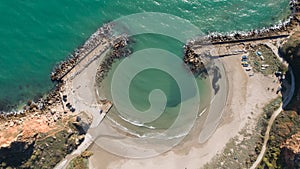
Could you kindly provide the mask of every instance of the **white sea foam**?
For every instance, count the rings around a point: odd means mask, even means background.
[[[161,4],[159,2],[155,1],[153,1],[156,5],[160,6]]]
[[[143,123],[140,123],[140,122],[127,119],[124,117],[120,115],[119,116],[120,118],[125,121],[135,126],[144,127],[150,129],[157,129],[153,126],[149,126]]]
[[[160,131],[154,130],[154,132],[149,132],[142,134],[140,134],[125,127],[115,120],[107,116],[106,118],[112,122],[115,126],[116,127],[122,131],[129,134],[134,136],[138,138],[150,138],[164,140],[178,139],[179,138],[184,137],[189,133],[187,132],[183,132],[176,135],[172,135],[170,136],[166,135],[166,132],[162,131],[164,130]],[[153,128],[151,129],[155,129],[155,127],[152,127]],[[145,127],[144,126],[144,125],[141,125],[141,126]],[[151,128],[151,127],[147,126],[149,127],[146,128]],[[140,125],[139,123],[138,126],[140,126]],[[126,121],[128,121],[127,119]]]

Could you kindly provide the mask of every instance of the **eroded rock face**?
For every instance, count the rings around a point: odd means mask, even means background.
[[[298,98],[297,94],[300,90],[299,82],[300,82],[299,76],[300,70],[300,32],[296,32],[295,34],[291,36],[287,42],[280,48],[280,54],[288,61],[292,68],[295,75],[296,81],[296,94],[292,102],[288,107],[287,110],[296,110],[294,111],[288,111],[282,112],[280,116],[276,119],[276,123],[273,127],[277,130],[272,131],[275,133],[274,138],[280,146],[280,154],[277,161],[279,163],[285,168],[292,169],[300,169],[300,132],[299,119],[300,109],[299,105],[300,101]],[[269,147],[274,147],[274,144],[270,143]]]
[[[284,148],[288,149],[294,153],[295,154],[299,154],[300,152],[300,132],[297,133],[291,136],[292,137],[288,139],[283,143],[281,144],[280,148]]]
[[[8,167],[25,169],[26,168],[47,168],[51,169],[55,167],[65,156],[75,150],[84,140],[84,135],[80,135],[80,131],[76,130],[77,126],[75,126],[70,123],[70,128],[57,131],[49,133],[39,133],[30,138],[28,138],[25,140],[12,142],[9,146],[0,148],[0,168],[4,168]]]
[[[281,149],[284,161],[288,168],[300,168],[300,132],[297,133],[291,136],[292,137],[286,140],[286,141],[282,143],[280,147]]]
[[[76,149],[84,140],[84,135],[91,123],[91,119],[86,115],[82,113],[77,115],[79,120],[79,121],[69,112],[66,113],[55,111],[55,114],[51,114],[52,111],[47,111],[45,112],[35,112],[26,116],[18,118],[12,118],[0,125],[0,168],[5,168],[9,167],[14,168],[47,168],[51,169],[67,155]],[[74,122],[78,122],[78,124],[73,124]]]

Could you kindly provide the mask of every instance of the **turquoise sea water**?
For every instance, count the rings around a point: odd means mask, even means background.
[[[54,65],[65,58],[75,48],[81,44],[100,26],[104,23],[125,15],[146,11],[150,12],[164,12],[188,19],[205,33],[214,32],[221,32],[242,31],[259,28],[268,27],[286,19],[289,13],[288,0],[189,0],[145,0],[141,1],[121,0],[53,0],[49,1],[27,0],[18,1],[2,0],[0,3],[0,38],[0,110],[7,109],[14,105],[30,99],[36,98],[50,90],[54,85],[50,80],[49,75]]]

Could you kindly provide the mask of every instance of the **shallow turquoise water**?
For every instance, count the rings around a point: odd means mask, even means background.
[[[226,32],[238,30],[246,30],[267,27],[285,19],[289,13],[288,0],[208,0],[145,0],[141,1],[119,0],[62,0],[42,1],[34,0],[18,1],[2,0],[0,3],[0,20],[1,24],[0,29],[0,98],[0,109],[7,109],[12,105],[40,96],[52,88],[54,85],[50,80],[49,75],[54,65],[65,58],[75,48],[81,44],[100,26],[104,23],[125,15],[145,11],[170,13],[190,20],[204,32]]]
[[[106,117],[113,124],[123,131],[128,132],[136,136],[141,137],[149,136],[153,137],[160,132],[171,127],[178,117],[183,104],[188,100],[193,100],[198,96],[194,93],[186,94],[182,94],[178,85],[175,79],[167,73],[156,68],[145,69],[134,61],[130,55],[127,59],[134,63],[126,66],[131,67],[135,67],[142,70],[130,80],[129,93],[129,98],[131,103],[141,114],[146,112],[152,106],[157,106],[159,101],[158,97],[150,104],[149,96],[152,91],[157,89],[162,90],[166,99],[166,105],[164,108],[159,110],[163,113],[156,119],[147,123],[137,120],[131,111],[132,111],[131,106],[123,100],[127,100],[128,96],[124,90],[128,90],[127,89],[125,79],[131,79],[130,76],[131,68],[126,69],[126,71],[122,72],[121,78],[117,80],[117,88],[123,90],[122,92],[118,93],[118,99],[123,101],[118,107],[114,101],[114,105]],[[136,52],[151,48],[159,48],[170,52],[178,56],[182,61],[183,52],[182,47],[184,44],[167,36],[148,34],[138,35],[133,37],[134,42],[131,46],[134,50]],[[113,90],[112,89],[113,78],[117,70],[125,59],[121,59],[116,61],[113,65],[107,76],[100,85],[99,90],[100,98],[106,98],[109,100],[113,100],[112,95]],[[207,80],[199,78],[194,78],[200,94],[200,104],[198,101],[199,113],[208,106],[211,98],[210,93],[210,86]],[[169,67],[177,76],[189,76],[182,62],[179,66],[175,66],[176,63],[171,60],[166,60],[165,67]],[[184,117],[181,122],[183,124],[190,124],[195,118],[195,114],[191,109],[186,111]],[[151,53],[143,62],[147,63],[153,61]],[[177,134],[168,137],[173,138],[181,135],[187,131],[184,130]],[[120,113],[120,108],[129,112],[127,115]],[[148,115],[144,114],[142,115],[146,117]],[[174,70],[174,67],[179,68]]]

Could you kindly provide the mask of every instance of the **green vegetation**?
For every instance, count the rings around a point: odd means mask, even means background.
[[[285,111],[287,112],[283,112],[278,116],[273,125],[270,134],[270,138],[268,144],[266,153],[264,158],[259,167],[259,169],[272,168],[292,169],[290,168],[291,164],[287,164],[287,162],[283,159],[285,159],[285,155],[283,149],[280,148],[280,146],[286,139],[291,137],[294,134],[300,130],[300,119],[298,114],[297,116],[297,113],[290,111]]]
[[[292,68],[295,75],[296,84],[296,88],[294,97],[291,104],[288,106],[287,110],[295,110],[293,111],[285,111],[280,114],[276,119],[271,129],[268,145],[265,156],[258,169],[274,168],[283,169],[289,169],[300,168],[300,154],[294,154],[292,151],[285,148],[281,148],[280,145],[283,143],[293,135],[300,131],[300,117],[298,114],[300,111],[300,107],[299,100],[296,98],[299,97],[300,79],[299,75],[300,73],[300,32],[294,34],[280,50],[280,54],[288,61]]]
[[[37,141],[35,145],[35,149],[32,154],[31,158],[25,163],[20,167],[23,168],[39,168],[41,169],[54,168],[56,164],[60,162],[65,156],[73,151],[79,145],[77,135],[73,133],[68,133],[68,131],[64,130],[57,133],[53,136],[48,137],[44,139]]]
[[[267,125],[267,121],[264,117],[260,117],[255,121],[258,121],[257,126],[256,124],[255,128],[251,127],[253,125],[246,125],[246,127],[241,131],[239,133],[240,136],[237,136],[229,141],[226,145],[225,149],[223,150],[222,154],[217,155],[212,161],[211,163],[206,164],[203,168],[203,169],[210,168],[208,169],[223,168],[250,168],[257,158],[258,154],[260,153],[263,141],[263,136],[265,132],[265,129]]]
[[[270,48],[264,45],[257,45],[259,46],[255,46],[249,55],[249,60],[250,64],[255,72],[260,72],[264,74],[265,75],[269,75],[273,74],[277,71],[280,71],[284,73],[288,70],[286,66],[280,61]],[[257,52],[261,52],[261,56],[259,56],[258,57]]]
[[[277,98],[272,100],[269,104],[265,105],[265,108],[264,106],[263,110],[265,114],[265,118],[268,119],[272,116],[273,112],[277,110],[280,106],[281,102],[282,104],[282,99],[281,97],[277,97]]]
[[[226,148],[223,151],[223,153],[214,158],[212,163],[207,164],[202,168],[250,168],[257,158],[257,157],[261,150],[262,146],[264,140],[263,140],[268,122],[269,116],[271,116],[274,111],[278,109],[281,103],[281,97],[277,97],[279,98],[274,99],[269,103],[265,105],[263,109],[264,111],[263,115],[256,120],[257,122],[255,128],[251,127],[253,125],[248,125],[241,131],[239,133],[240,136],[238,136],[232,139],[226,144]],[[273,165],[270,162],[269,166]]]
[[[203,169],[230,168],[249,168],[256,159],[257,158],[257,154],[255,148],[257,144],[257,142],[261,142],[261,138],[259,134],[260,133],[253,133],[252,129],[245,127],[240,133],[240,137],[238,136],[231,139],[230,139],[222,153],[218,155],[209,163],[203,166]],[[252,125],[248,125],[246,126],[250,126]]]
[[[300,99],[300,94],[299,90],[300,86],[300,32],[292,36],[284,46],[280,49],[280,53],[289,63],[293,69],[296,80],[296,88],[294,97],[292,102],[287,109],[293,110],[295,111],[284,111],[276,118],[270,132],[270,137],[267,145],[267,149],[264,157],[258,168],[261,169],[296,169],[300,168],[300,153],[296,154],[289,150],[280,147],[283,143],[293,135],[300,131],[300,116],[296,113],[300,111]],[[254,133],[248,138],[245,134],[240,134],[244,137],[242,141],[237,144],[238,137],[231,140],[226,146],[224,152],[214,159],[212,163],[205,165],[204,168],[249,168],[254,161],[261,150],[263,139],[269,119],[275,110],[279,108],[282,98],[278,97],[264,107],[264,117],[259,119]],[[263,45],[254,47],[253,51],[249,55],[249,61],[255,72],[261,72],[266,75],[274,74],[277,71],[282,71],[284,74],[287,70],[274,54],[271,49]],[[251,145],[245,143],[251,141],[249,140],[255,141],[255,154],[252,154]],[[261,52],[263,59],[256,54],[257,51]],[[243,149],[244,156],[238,152]],[[267,65],[268,65],[262,71],[262,65]],[[242,157],[243,162],[239,162]],[[244,146],[248,146],[246,150]],[[244,157],[248,155],[248,157]]]
[[[89,169],[88,166],[88,159],[92,154],[91,152],[87,151],[83,152],[80,156],[78,156],[73,159],[72,160],[69,164],[67,168],[68,169]]]

